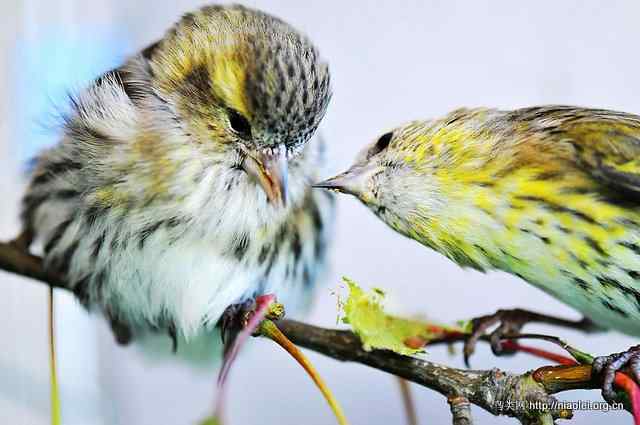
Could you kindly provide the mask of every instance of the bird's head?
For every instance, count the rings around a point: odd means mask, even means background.
[[[333,177],[313,185],[315,187],[328,189],[355,196],[384,221],[399,232],[406,233],[411,225],[407,221],[426,210],[435,210],[439,202],[438,185],[435,175],[439,160],[429,148],[431,141],[428,130],[429,122],[413,122],[384,133],[376,138],[359,152],[353,164],[348,170]]]
[[[218,178],[237,179],[260,189],[272,205],[287,204],[289,174],[303,173],[304,164],[292,169],[300,160],[301,153],[322,119],[331,96],[328,67],[309,40],[286,23],[265,13],[239,6],[210,6],[184,16],[149,55],[149,67],[156,96],[171,108],[171,125],[184,134],[198,150],[199,155],[220,171]]]

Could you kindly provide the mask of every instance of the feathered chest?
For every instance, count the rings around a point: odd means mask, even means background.
[[[588,176],[579,172],[547,173],[537,169],[520,169],[492,181],[476,176],[477,180],[467,180],[464,185],[452,185],[439,190],[452,190],[448,204],[440,209],[437,214],[416,214],[410,226],[410,236],[435,249],[462,266],[483,270],[497,269],[512,273],[550,293],[557,298],[573,306],[600,323],[631,333],[639,333],[640,329],[629,329],[629,325],[623,325],[631,318],[640,319],[640,211],[634,198],[600,185]]]
[[[186,336],[196,334],[201,328],[215,324],[226,307],[259,294],[274,293],[293,311],[305,302],[318,273],[323,267],[327,237],[327,227],[333,213],[332,202],[324,193],[307,196],[302,205],[294,209],[279,223],[254,230],[231,233],[225,238],[214,239],[194,223],[177,220],[162,220],[141,229],[135,225],[135,217],[124,217],[117,221],[108,215],[97,216],[89,227],[83,217],[71,218],[62,222],[54,232],[60,235],[49,247],[47,261],[53,266],[65,265],[70,285],[85,304],[103,310],[112,318],[133,328],[158,328],[173,327]]]

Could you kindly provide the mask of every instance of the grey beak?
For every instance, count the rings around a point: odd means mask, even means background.
[[[355,166],[344,172],[328,179],[312,185],[315,188],[322,188],[336,191],[342,193],[348,194],[359,197],[367,191],[367,183],[371,176],[377,172],[375,168],[368,166]]]
[[[311,185],[316,188],[322,188],[336,191],[342,193],[354,195],[357,195],[350,190],[349,180],[346,172],[338,175],[317,183]]]

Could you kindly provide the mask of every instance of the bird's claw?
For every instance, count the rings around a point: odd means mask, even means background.
[[[241,331],[246,328],[253,315],[267,303],[271,306],[265,315],[266,319],[277,320],[283,317],[285,313],[283,305],[276,302],[274,294],[267,294],[250,299],[242,303],[234,304],[227,307],[223,313],[218,323],[223,344],[225,357],[231,348]]]
[[[255,299],[250,299],[242,303],[230,305],[230,306],[226,308],[221,317],[219,323],[221,336],[224,348],[225,355],[232,346],[238,335],[246,325],[250,316],[255,309]]]
[[[626,367],[627,367],[629,372],[633,377],[635,381],[640,383],[640,344],[630,348],[626,351],[605,356],[596,357],[593,362],[592,366],[593,374],[602,374],[602,396],[608,403],[612,403],[618,401],[618,397],[616,392],[613,388],[613,384],[615,379],[615,373]]]
[[[519,334],[523,326],[531,320],[527,311],[518,309],[506,310],[499,310],[495,313],[490,315],[482,316],[471,320],[472,329],[471,333],[465,342],[463,351],[465,366],[470,367],[469,359],[475,350],[478,340],[486,336],[488,331],[494,326],[499,325],[488,336],[492,351],[496,355],[512,354],[512,350],[505,350],[502,344],[502,340],[506,337]]]

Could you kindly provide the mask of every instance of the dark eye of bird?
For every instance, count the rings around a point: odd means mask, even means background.
[[[388,147],[393,136],[393,132],[389,132],[384,134],[378,139],[378,140],[375,145],[371,150],[369,154],[370,157],[379,153]]]
[[[249,138],[251,135],[251,127],[249,121],[243,116],[235,110],[229,110],[228,115],[230,125],[233,130],[239,135],[244,138]]]

